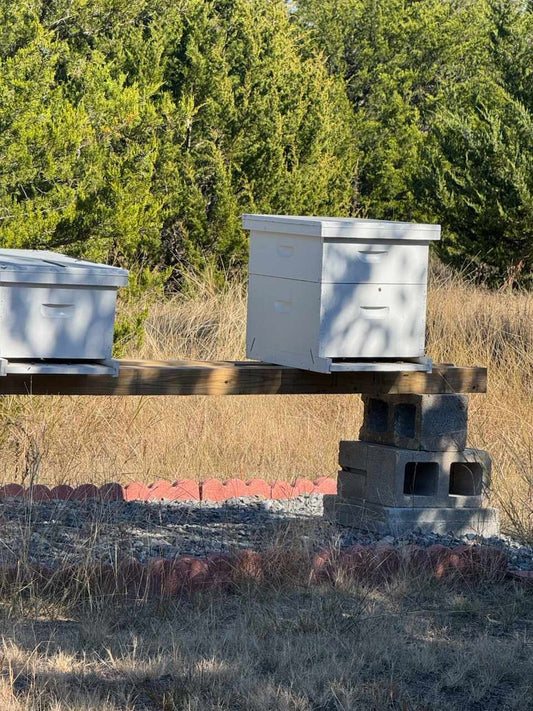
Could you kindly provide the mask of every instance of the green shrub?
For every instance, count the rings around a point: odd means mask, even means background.
[[[139,349],[143,343],[145,331],[145,322],[149,313],[149,306],[157,299],[163,297],[166,285],[172,272],[172,268],[168,268],[162,271],[150,269],[146,267],[137,266],[129,270],[129,285],[119,291],[117,309],[117,316],[115,322],[113,356],[119,358],[123,357],[130,351]]]

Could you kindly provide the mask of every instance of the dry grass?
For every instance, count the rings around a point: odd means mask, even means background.
[[[250,396],[225,398],[190,397],[184,398],[4,398],[1,415],[6,423],[0,445],[4,468],[3,479],[27,484],[31,480],[47,484],[117,481],[218,477],[262,477],[268,480],[335,475],[338,440],[357,438],[362,409],[358,396]],[[435,267],[430,292],[428,325],[429,337],[428,351],[437,361],[484,365],[490,368],[489,395],[471,397],[470,443],[488,449],[494,458],[494,501],[503,508],[505,526],[527,537],[533,528],[533,295],[508,291],[491,292]],[[160,359],[243,359],[246,303],[244,287],[237,282],[229,282],[223,291],[215,289],[209,279],[200,283],[190,279],[187,294],[151,306],[144,346],[130,356]]]
[[[529,538],[533,536],[533,293],[506,291],[494,292],[471,285],[457,277],[453,278],[445,273],[434,275],[429,301],[429,350],[435,360],[484,365],[489,368],[489,386],[487,395],[472,396],[470,402],[469,441],[472,446],[487,449],[494,458],[493,487],[495,504],[502,508],[505,523],[515,532]]]
[[[142,711],[312,711],[399,710],[527,709],[533,701],[532,597],[523,589],[508,583],[460,590],[451,585],[399,579],[389,586],[364,587],[340,578],[334,588],[245,588],[224,598],[200,595],[188,600],[140,608],[105,600],[88,604],[47,606],[36,598],[21,603],[17,613],[0,601],[0,707],[8,711]]]

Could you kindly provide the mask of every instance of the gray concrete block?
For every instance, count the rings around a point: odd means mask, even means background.
[[[468,449],[461,451],[442,451],[430,452],[400,448],[359,441],[342,441],[340,445],[339,462],[341,468],[338,479],[338,494],[344,498],[360,498],[372,503],[395,507],[421,507],[476,508],[483,505],[490,485],[491,459],[488,453],[482,450]]]
[[[347,500],[335,495],[326,495],[324,499],[324,515],[329,519],[341,525],[369,531],[384,535],[391,534],[397,536],[409,533],[416,529],[441,534],[452,533],[456,535],[463,535],[469,533],[486,536],[499,536],[499,511],[494,508],[459,508],[423,507],[401,508],[383,506],[355,499]]]
[[[342,469],[338,472],[337,487],[337,491],[345,498],[360,498],[364,499],[366,496],[366,491],[367,473],[365,469],[348,468]]]
[[[364,409],[364,421],[359,433],[360,439],[369,442],[425,451],[442,451],[451,449],[460,451],[466,448],[468,417],[468,399],[467,395],[451,394],[442,395],[395,395],[375,397],[363,395]]]

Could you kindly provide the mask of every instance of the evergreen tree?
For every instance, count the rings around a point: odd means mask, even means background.
[[[63,249],[89,258],[147,266],[185,264],[201,269],[208,261],[224,267],[246,263],[246,239],[239,222],[243,211],[370,216],[388,219],[438,221],[445,227],[441,255],[457,264],[475,261],[480,273],[499,283],[511,276],[527,283],[533,279],[531,219],[532,208],[533,14],[528,0],[303,0],[289,5],[280,0],[36,0],[6,1],[0,9],[0,243],[7,246]]]
[[[298,20],[313,36],[316,46],[324,49],[331,71],[344,77],[355,114],[356,148],[361,156],[359,168],[359,214],[388,219],[416,219],[423,213],[416,187],[422,151],[432,129],[435,109],[441,100],[446,86],[464,83],[477,72],[487,53],[487,44],[479,40],[487,25],[486,14],[479,0],[299,0]]]
[[[533,31],[531,4],[523,0],[299,0],[297,19],[326,54],[331,73],[343,76],[355,115],[356,150],[360,156],[358,214],[391,219],[410,219],[442,222],[444,228],[440,254],[457,265],[476,264],[480,275],[498,284],[511,276],[525,284],[533,281],[532,189]]]
[[[355,160],[350,149],[350,110],[340,81],[328,74],[321,56],[304,53],[304,43],[282,0],[187,0],[179,6],[168,0],[23,0],[17,4],[4,4],[0,42],[0,159],[4,169],[0,178],[0,235],[3,245],[63,249],[95,259],[113,259],[127,264],[187,261],[199,267],[212,258],[219,264],[243,263],[247,245],[239,222],[244,210],[288,212],[340,212],[348,210],[353,199]]]
[[[496,284],[508,281],[533,285],[533,17],[524,4],[499,0],[490,4],[491,33],[487,44],[490,53],[485,74],[459,92],[452,90],[437,112],[433,143],[424,161],[426,168],[426,201],[435,214],[440,214],[447,229],[440,252],[457,265],[470,264],[488,281]]]
[[[208,253],[221,255],[225,264],[246,261],[246,242],[239,224],[239,212],[250,211],[313,214],[347,212],[353,200],[356,158],[351,145],[350,108],[339,80],[329,76],[321,57],[313,54],[303,57],[305,41],[290,21],[285,3],[275,0],[228,0],[221,2],[192,1],[184,32],[169,57],[166,74],[174,103],[186,118],[180,122],[172,141],[166,145],[160,178],[173,187],[165,227],[171,249],[175,240],[185,247],[185,258],[198,262]]]

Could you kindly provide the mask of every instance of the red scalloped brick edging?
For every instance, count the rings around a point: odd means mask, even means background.
[[[173,597],[201,590],[229,590],[243,584],[290,585],[334,585],[343,580],[380,584],[403,574],[411,578],[418,575],[443,581],[502,581],[506,575],[515,575],[515,571],[507,571],[508,558],[502,551],[486,546],[460,546],[453,549],[438,545],[427,548],[411,545],[395,548],[378,544],[365,546],[357,545],[341,550],[326,550],[311,554],[296,550],[278,548],[260,552],[245,549],[234,553],[209,553],[205,557],[183,556],[175,559],[153,558],[143,565],[134,559],[124,559],[115,566],[99,563],[87,566],[70,566],[54,569],[36,565],[32,568],[9,566],[0,567],[0,586],[21,584],[30,580],[47,589],[64,590],[65,586],[83,583],[83,588],[94,593],[107,594],[115,592],[140,598],[153,597]],[[530,574],[517,576],[521,579],[532,578]]]
[[[253,479],[249,481],[233,478],[226,481],[210,478],[200,483],[190,480],[179,480],[172,483],[165,480],[159,480],[149,485],[138,482],[134,482],[123,486],[115,482],[105,484],[99,487],[91,483],[82,484],[75,487],[61,485],[51,488],[41,485],[25,488],[18,484],[10,483],[0,487],[0,498],[20,498],[36,501],[59,500],[70,500],[85,501],[89,499],[97,499],[103,501],[151,501],[156,500],[209,501],[218,502],[237,497],[259,496],[268,499],[281,499],[292,498],[305,494],[335,494],[337,490],[336,480],[328,477],[321,477],[314,481],[298,477],[295,482],[277,481],[271,484],[261,479]]]
[[[522,570],[508,570],[508,576],[512,579],[519,582],[529,585],[533,587],[533,570],[528,571]]]

